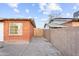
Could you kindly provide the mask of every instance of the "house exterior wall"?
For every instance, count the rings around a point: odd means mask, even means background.
[[[79,26],[79,22],[72,22],[72,26],[76,27]]]
[[[31,40],[34,35],[34,28],[31,23],[29,23],[30,25],[30,38]]]
[[[65,23],[64,25],[72,27],[79,27],[79,22],[67,22],[69,23]]]
[[[14,41],[12,42],[17,41],[22,41],[20,42],[24,41],[28,41],[32,38],[33,30],[32,23],[31,25],[30,21],[20,21],[16,20],[18,21],[4,21],[4,41]],[[22,29],[22,35],[9,35],[9,23],[13,23],[11,22],[18,23],[22,23],[23,24]]]
[[[34,37],[43,37],[44,33],[44,29],[36,28],[34,28]]]
[[[69,27],[70,26],[71,27],[72,26],[72,22],[68,23],[65,23],[64,25]]]

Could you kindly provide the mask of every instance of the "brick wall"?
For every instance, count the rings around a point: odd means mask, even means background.
[[[32,34],[33,31],[32,30],[33,28],[30,22],[28,21],[20,21],[16,20],[18,21],[4,21],[4,40],[7,41],[29,41],[31,39],[33,32]],[[9,23],[12,23],[10,22],[23,23],[22,31],[22,35],[15,35],[17,36],[13,35],[9,35]]]

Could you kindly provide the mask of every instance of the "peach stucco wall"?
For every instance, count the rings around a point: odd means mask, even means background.
[[[79,22],[71,22],[64,24],[65,25],[71,27],[79,27]]]
[[[79,26],[79,22],[72,22],[72,26],[76,27]]]
[[[4,21],[4,40],[7,41],[29,41],[32,37],[33,31],[33,27],[31,23],[29,22],[31,21]],[[11,23],[12,22],[23,23],[23,29],[22,27],[23,32],[22,30],[22,35],[16,35],[18,36],[12,35],[14,36],[10,35],[9,34],[9,23]]]

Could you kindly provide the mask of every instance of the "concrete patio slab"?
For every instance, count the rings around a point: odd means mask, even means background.
[[[53,46],[52,45],[52,44],[48,42],[45,38],[33,38],[28,45],[26,44],[9,44],[3,43],[3,46],[5,47],[1,48],[0,49],[0,56],[59,56],[62,54]]]

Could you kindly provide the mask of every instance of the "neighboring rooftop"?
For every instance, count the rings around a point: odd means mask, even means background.
[[[55,18],[53,19],[52,19],[48,22],[51,23],[53,21],[54,22],[58,22],[63,23],[71,21],[79,21],[79,18]]]
[[[28,18],[2,18],[1,17],[0,22],[8,20],[6,21],[18,21],[16,20],[23,21],[30,21],[33,26],[36,27],[34,19]]]
[[[74,22],[72,21],[76,22],[79,22],[79,18],[54,18],[50,20],[49,23],[45,24],[44,26],[45,28],[48,24],[49,27],[68,27],[63,25],[61,25],[69,22]]]

